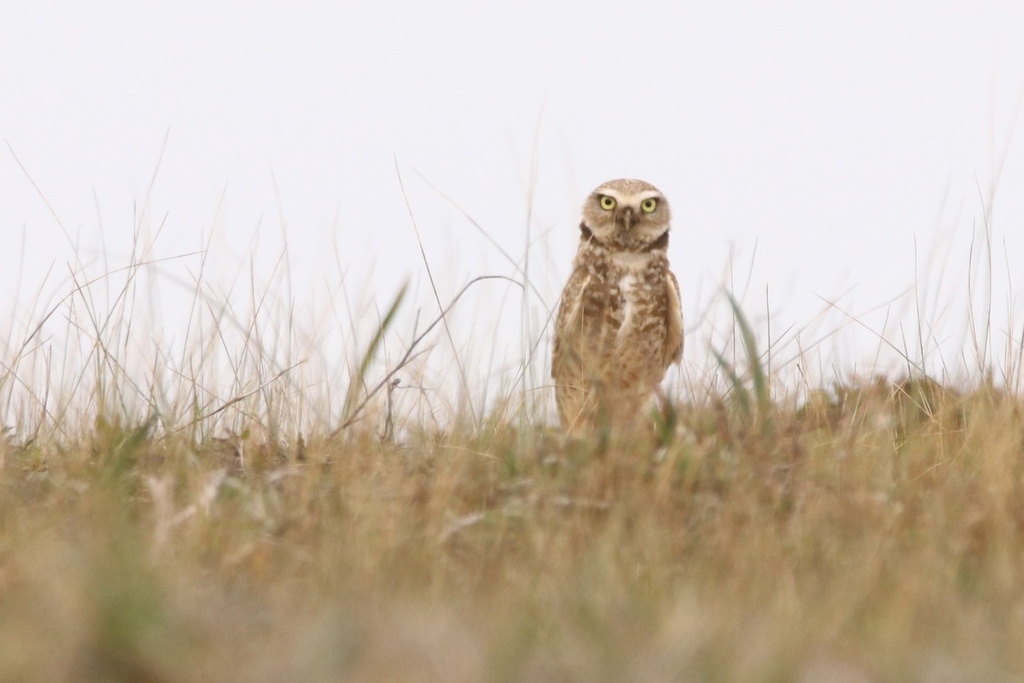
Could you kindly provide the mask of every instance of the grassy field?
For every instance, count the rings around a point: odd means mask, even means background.
[[[147,426],[100,423],[71,447],[5,443],[0,515],[0,670],[9,681],[418,680],[996,681],[1024,677],[1024,489],[1024,420],[1019,399],[987,388],[960,395],[923,381],[853,387],[795,409],[748,416],[727,405],[677,405],[678,425],[662,435],[577,443],[544,426],[491,422],[476,432],[416,433],[401,447],[383,442],[369,428],[273,446],[253,438],[203,441],[149,434]]]
[[[381,439],[376,429],[359,424],[336,434],[273,442],[252,435],[204,440],[154,432],[153,426],[98,420],[88,432],[69,439],[6,440],[0,453],[0,671],[8,681],[419,680],[996,681],[1024,677],[1024,489],[1024,419],[1019,398],[987,387],[960,394],[925,380],[867,384],[815,395],[799,408],[740,408],[738,400],[678,405],[650,435],[571,442],[550,427],[493,421],[476,430],[411,432],[401,446]]]
[[[10,333],[0,384],[0,405],[8,419],[0,446],[0,680],[23,681],[993,681],[1024,679],[1024,406],[1018,393],[984,377],[945,385],[921,375],[862,379],[810,388],[798,397],[769,390],[775,379],[737,307],[738,368],[720,355],[720,384],[672,394],[643,432],[573,441],[515,396],[447,421],[428,420],[391,397],[389,371],[403,362],[401,349],[384,354],[386,339],[403,313],[397,296],[347,361],[353,380],[342,402],[315,380],[331,373],[330,362],[298,364],[294,329],[278,325],[276,337],[254,322],[261,314],[289,321],[254,295],[249,323],[194,277],[193,316],[179,345],[138,352],[140,301],[148,302],[134,259],[103,301],[89,293],[97,279],[80,272],[68,295],[32,314],[24,337]],[[57,350],[44,337],[55,324],[64,340]]]

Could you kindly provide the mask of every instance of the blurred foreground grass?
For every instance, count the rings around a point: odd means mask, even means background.
[[[677,424],[662,425],[661,436],[589,442],[569,441],[550,428],[492,420],[476,428],[409,432],[401,445],[382,441],[367,423],[292,443],[246,436],[221,440],[150,432],[149,426],[100,420],[77,441],[3,442],[0,458],[0,677],[12,681],[669,681],[998,681],[1024,678],[1024,420],[1020,398],[990,387],[958,392],[924,379],[891,383],[880,380],[815,392],[799,406],[769,405],[770,430],[749,423],[734,404],[716,401],[676,405]]]

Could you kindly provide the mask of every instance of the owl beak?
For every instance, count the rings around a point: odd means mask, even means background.
[[[620,220],[624,228],[627,232],[631,230],[635,222],[635,216],[632,207],[626,207],[622,212],[620,216]]]

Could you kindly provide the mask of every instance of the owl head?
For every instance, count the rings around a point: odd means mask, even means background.
[[[609,248],[631,251],[644,251],[667,244],[667,235],[670,225],[670,209],[667,201],[659,190],[647,182],[633,179],[617,179],[602,184],[589,195],[584,205],[581,228],[584,239],[593,239]]]

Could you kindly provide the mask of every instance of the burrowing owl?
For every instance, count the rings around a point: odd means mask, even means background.
[[[564,289],[557,317],[552,364],[559,415],[563,426],[572,433],[600,425],[622,426],[632,423],[662,380],[669,365],[680,361],[683,347],[682,314],[677,280],[670,270],[667,255],[670,214],[668,202],[657,188],[640,180],[623,179],[606,182],[591,193],[583,206],[580,242],[572,273]]]

